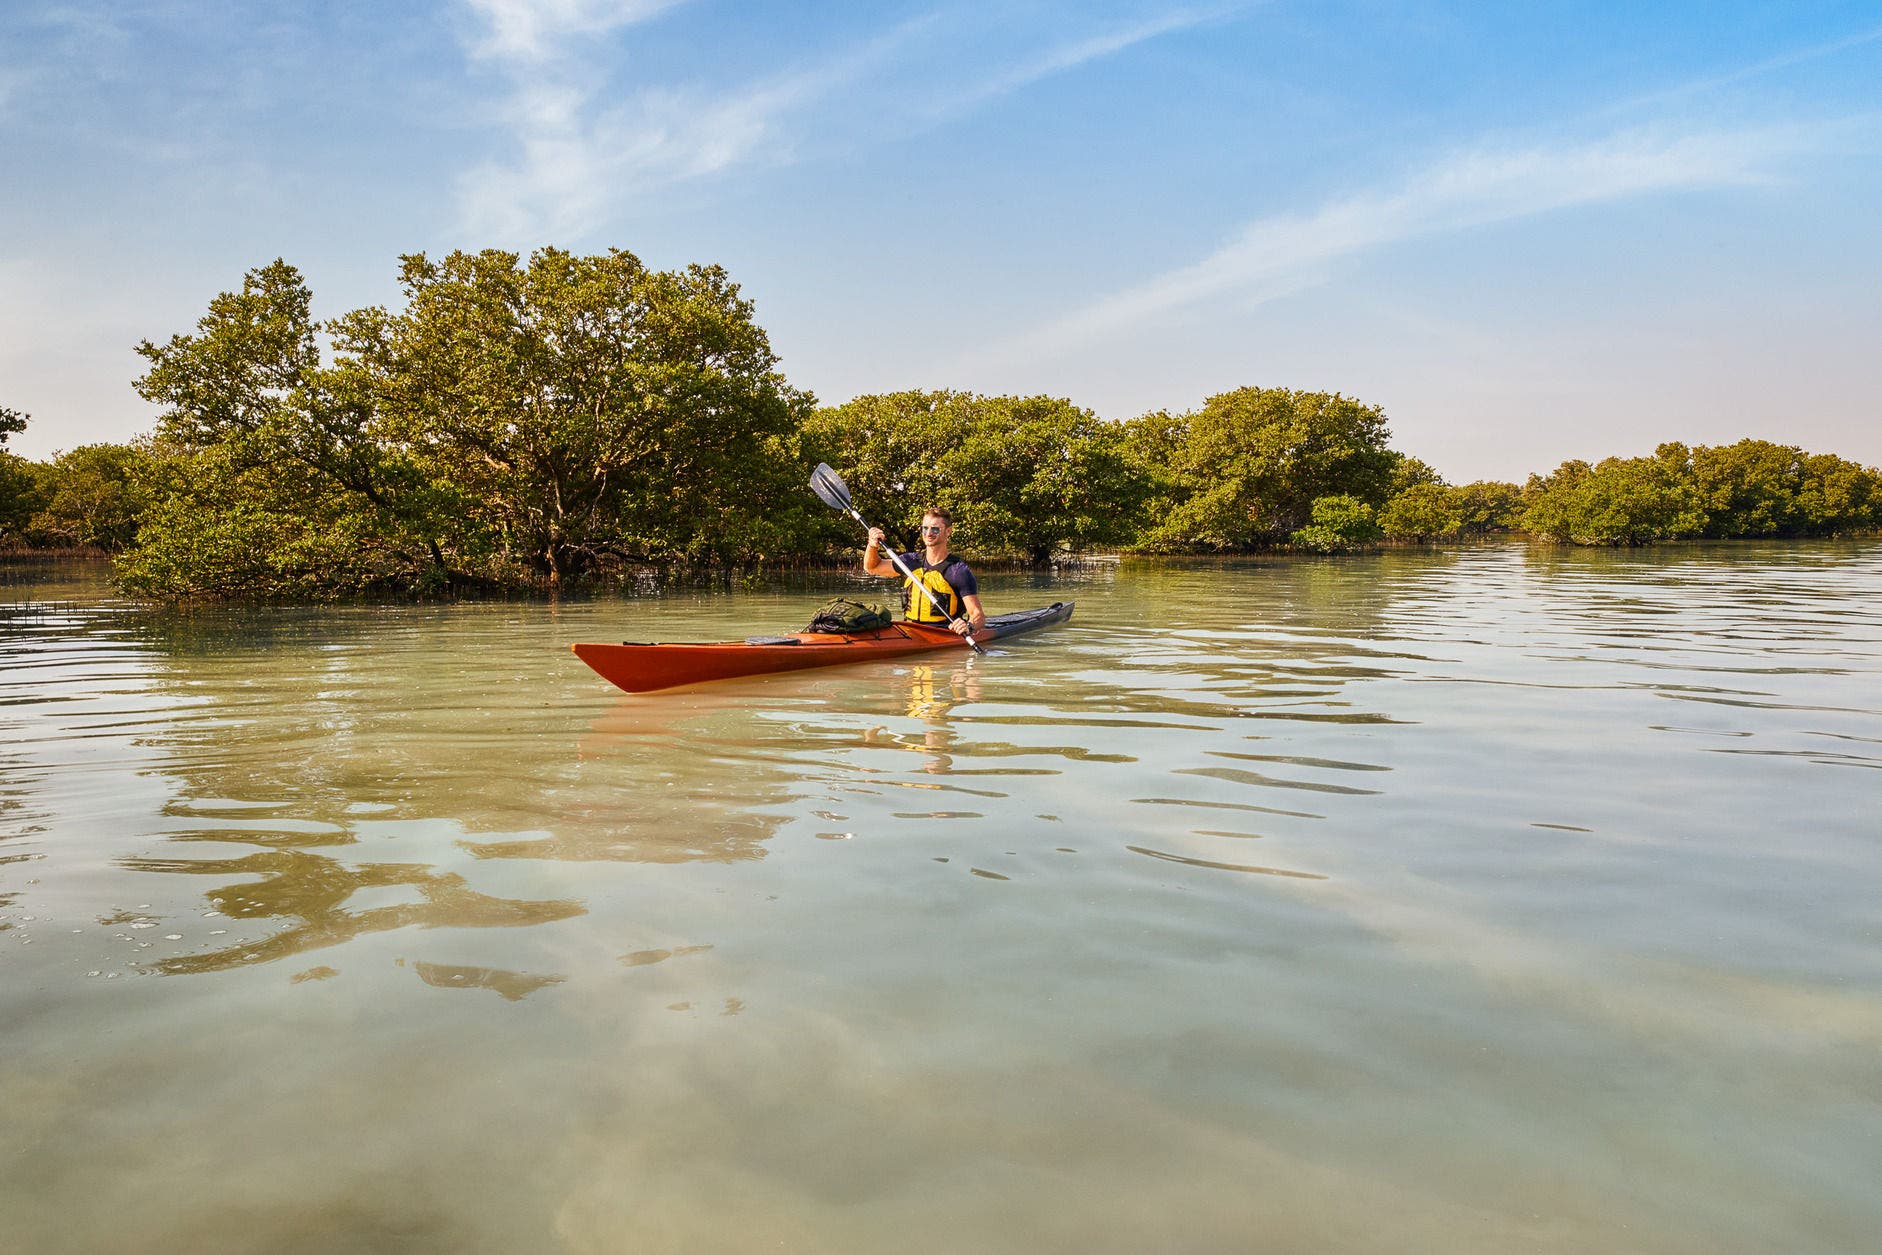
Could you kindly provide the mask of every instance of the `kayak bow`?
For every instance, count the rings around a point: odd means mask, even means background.
[[[949,648],[968,648],[968,641],[944,627],[900,621],[887,628],[852,634],[801,633],[717,643],[575,643],[570,650],[606,680],[627,692],[643,692],[696,683],[894,657]],[[990,617],[977,635],[982,642],[1004,639],[1068,619],[1075,605],[1066,601],[1046,607]]]

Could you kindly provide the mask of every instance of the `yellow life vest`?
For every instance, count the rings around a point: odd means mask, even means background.
[[[943,624],[960,615],[962,610],[961,599],[939,571],[925,566],[912,567],[913,579],[904,580],[905,620],[922,623]],[[921,595],[913,586],[918,581],[925,585],[934,596],[934,602]],[[935,602],[946,612],[937,612]]]

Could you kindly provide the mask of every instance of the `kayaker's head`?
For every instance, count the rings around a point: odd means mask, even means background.
[[[928,508],[921,517],[920,532],[921,542],[926,549],[945,551],[951,534],[951,516],[947,510],[939,508]]]

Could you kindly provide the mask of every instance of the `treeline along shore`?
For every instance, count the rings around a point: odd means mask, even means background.
[[[957,550],[1036,563],[1095,550],[1224,555],[1278,549],[1323,552],[1504,533],[1582,545],[1636,545],[1682,538],[1797,537],[1873,531],[1882,525],[1882,472],[1843,459],[1754,438],[1716,447],[1663,443],[1651,456],[1568,463],[1524,483],[1449,484],[1425,462],[1391,447],[1382,408],[1334,393],[1246,387],[1207,398],[1198,409],[1108,422],[1067,399],[906,390],[825,406],[787,381],[750,304],[719,266],[653,272],[624,250],[585,257],[547,247],[526,258],[503,251],[401,257],[402,309],[367,307],[319,324],[302,274],[279,259],[213,299],[191,332],[137,346],[148,367],[134,387],[162,409],[153,431],[127,444],[89,444],[37,463],[3,451],[29,416],[0,408],[0,547],[103,549],[124,592],[152,598],[310,599],[598,585],[633,574],[851,560],[860,537],[806,491],[807,469],[824,460],[841,470],[858,497],[889,516],[939,504],[954,513]]]

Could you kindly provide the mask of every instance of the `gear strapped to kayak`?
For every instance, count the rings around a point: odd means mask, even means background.
[[[854,633],[870,631],[891,626],[894,621],[893,615],[881,606],[863,603],[847,598],[833,598],[822,605],[804,630],[807,633]]]

